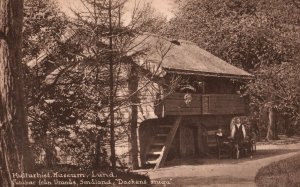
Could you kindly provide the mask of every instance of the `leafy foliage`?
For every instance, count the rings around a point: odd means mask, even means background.
[[[64,29],[66,25],[66,16],[61,12],[59,10],[56,3],[52,0],[41,1],[35,0],[24,0],[24,22],[23,39],[24,37],[23,46],[23,61],[26,62],[33,59],[39,55],[43,50],[47,50],[54,45],[59,40],[63,33]]]
[[[256,79],[249,84],[247,94],[251,95],[252,108],[257,114],[262,107],[271,107],[276,108],[281,115],[288,116],[294,119],[298,119],[299,113],[299,79],[296,75],[299,71],[299,20],[300,10],[294,0],[284,1],[257,0],[253,1],[241,0],[201,0],[203,1],[192,0],[184,1],[178,0],[179,9],[175,18],[170,21],[165,30],[167,34],[174,37],[178,37],[190,40],[226,61],[251,72],[256,75]]]
[[[106,150],[111,143],[108,123],[111,115],[115,115],[115,123],[116,129],[113,133],[117,145],[122,145],[130,135],[130,120],[128,116],[132,102],[130,98],[132,95],[126,92],[131,66],[131,60],[126,56],[131,43],[141,32],[153,30],[162,24],[164,19],[153,15],[154,11],[149,4],[140,10],[136,9],[133,18],[129,24],[125,26],[120,19],[123,9],[119,1],[113,1],[112,18],[112,29],[113,45],[111,50],[108,42],[111,34],[109,29],[107,1],[82,1],[87,11],[75,12],[76,19],[69,21],[60,12],[52,1],[27,0],[26,28],[24,34],[26,41],[24,62],[31,60],[27,73],[28,105],[28,122],[31,128],[31,135],[34,141],[34,146],[38,156],[45,152],[45,161],[48,167],[53,166],[59,162],[55,157],[62,158],[67,155],[72,158],[72,164],[76,163],[82,167],[107,167],[109,161]],[[109,64],[111,58],[113,62],[114,85],[113,89],[114,105],[114,114],[109,114]],[[133,54],[134,58],[144,54],[143,50]]]

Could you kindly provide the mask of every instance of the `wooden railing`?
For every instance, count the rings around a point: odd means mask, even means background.
[[[235,114],[245,114],[247,110],[245,99],[245,98],[235,94],[210,94],[206,95],[202,95],[202,113],[203,115],[212,114],[216,115]]]
[[[164,115],[232,115],[236,115],[245,114],[247,111],[247,105],[245,99],[239,95],[235,94],[204,94],[206,95],[198,94],[194,94],[174,93],[164,99]]]

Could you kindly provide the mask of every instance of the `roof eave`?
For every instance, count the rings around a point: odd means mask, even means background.
[[[196,75],[208,77],[213,77],[230,78],[242,79],[246,79],[250,80],[255,79],[254,75],[245,75],[229,74],[217,73],[205,72],[189,70],[184,70],[172,68],[168,68],[164,67],[163,69],[167,72],[172,73],[188,75]]]

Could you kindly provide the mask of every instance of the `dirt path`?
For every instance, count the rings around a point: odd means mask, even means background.
[[[258,145],[257,152],[252,159],[248,158],[244,158],[239,160],[228,159],[224,159],[220,160],[214,159],[201,160],[202,164],[200,166],[199,164],[195,165],[195,163],[200,163],[195,160],[192,161],[193,165],[184,164],[179,166],[175,166],[167,167],[156,170],[152,170],[148,171],[148,174],[152,180],[163,181],[168,181],[172,184],[168,186],[196,187],[197,186],[226,186],[230,187],[241,186],[256,186],[254,181],[256,174],[261,167],[268,165],[273,162],[281,160],[295,155],[300,153],[300,142],[295,144],[284,145]]]

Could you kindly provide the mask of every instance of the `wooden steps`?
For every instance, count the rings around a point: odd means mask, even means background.
[[[164,146],[166,144],[163,142],[156,142],[151,144],[154,146]]]
[[[160,137],[167,137],[169,135],[164,133],[160,133],[155,136]]]
[[[163,123],[165,124],[159,124],[158,132],[154,136],[152,141],[148,146],[146,153],[146,158],[145,163],[143,163],[144,167],[147,168],[153,168],[155,169],[160,167],[164,165],[166,159],[170,149],[172,143],[178,128],[181,122],[182,118],[183,117],[179,116],[172,122],[167,123],[169,124]]]
[[[154,155],[159,155],[163,153],[160,151],[149,151],[149,153],[147,154]]]
[[[160,125],[159,128],[172,128],[174,126],[170,125]]]

